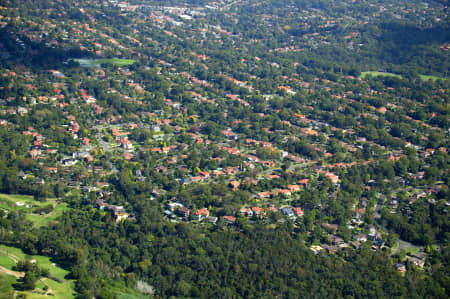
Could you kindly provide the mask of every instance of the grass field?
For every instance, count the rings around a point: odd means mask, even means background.
[[[108,59],[104,58],[106,59],[74,59],[74,61],[78,62],[81,66],[86,67],[99,66],[102,64],[112,64],[118,66],[126,66],[131,65],[135,63],[135,60],[129,59],[122,59],[116,58]]]
[[[61,215],[68,207],[66,203],[58,203],[56,199],[49,199],[43,202],[34,200],[33,196],[21,195],[14,195],[0,194],[0,208],[9,212],[12,211],[18,211],[23,210],[26,214],[26,218],[32,222],[35,227],[39,227],[47,225]],[[53,205],[53,211],[47,214],[42,215],[33,213],[33,209],[46,206],[48,205]]]
[[[137,295],[131,294],[120,292],[115,292],[115,297],[118,299],[144,299],[149,297],[142,295]]]
[[[387,72],[369,71],[365,71],[367,72],[361,72],[360,78],[366,78],[367,76],[371,76],[375,77],[380,76],[387,76],[399,78],[403,78],[402,77],[401,75]],[[436,81],[437,80],[446,80],[449,78],[437,77],[439,76],[425,75],[419,75],[420,78],[425,81],[430,80]]]
[[[410,247],[408,248],[406,248],[402,249],[402,253],[403,252],[406,254],[411,256],[420,251],[420,248]]]
[[[420,78],[425,81],[430,80],[431,80],[435,81],[440,79],[445,80],[445,78],[435,76],[427,75],[419,75]]]
[[[0,245],[0,266],[4,267],[11,270],[17,260],[24,260],[28,258],[31,260],[35,260],[37,265],[41,268],[45,268],[48,269],[51,275],[62,280],[62,283],[57,282],[49,278],[41,278],[41,280],[36,283],[36,289],[32,291],[19,292],[27,295],[27,299],[32,299],[55,298],[55,299],[74,298],[74,280],[66,280],[64,277],[70,272],[57,266],[48,257],[36,255],[34,256],[28,256],[20,249],[3,245]],[[12,286],[16,281],[15,277],[0,273],[0,299],[5,298],[12,298],[11,295],[2,298],[2,294],[11,294],[15,291]],[[47,293],[43,290],[44,286],[48,287]],[[54,295],[48,295],[49,292]]]
[[[385,72],[371,71],[367,71],[365,72],[361,72],[360,78],[366,78],[367,76],[371,76],[375,77],[380,76],[389,76],[393,77],[402,78],[402,76],[401,75]]]
[[[8,299],[13,298],[14,290],[15,289],[11,286],[18,281],[16,279],[15,277],[3,274],[0,273],[0,299]]]

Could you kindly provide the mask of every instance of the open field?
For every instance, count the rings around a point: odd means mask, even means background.
[[[149,298],[143,295],[137,295],[131,294],[120,292],[115,292],[115,295],[117,299],[142,299]]]
[[[86,67],[99,66],[102,64],[112,64],[118,66],[126,66],[131,65],[135,63],[135,60],[129,59],[122,59],[116,58],[108,59],[104,58],[106,59],[74,59],[74,61],[78,62],[82,67]]]
[[[365,72],[361,72],[360,78],[366,78],[367,76],[371,76],[375,77],[380,76],[387,76],[399,78],[403,78],[402,77],[401,75],[387,72],[371,71],[367,71]],[[419,74],[419,77],[423,80],[425,81],[430,80],[436,81],[437,80],[447,80],[448,78],[441,77],[429,75],[423,75]]]
[[[420,249],[420,248],[413,247],[409,247],[407,248],[403,248],[402,251],[403,252],[408,255],[413,255],[421,250]]]
[[[373,77],[382,76],[387,76],[399,78],[403,78],[402,77],[401,75],[385,72],[371,71],[367,71],[365,72],[361,72],[360,78],[366,78],[368,76],[375,76]]]
[[[425,81],[430,80],[436,81],[437,80],[442,79],[440,80],[445,80],[446,78],[439,77],[435,76],[427,75],[419,75],[420,78]]]
[[[14,195],[0,194],[0,209],[5,210],[9,212],[14,211],[24,211],[26,214],[26,218],[32,222],[35,227],[39,227],[47,225],[61,215],[68,207],[66,203],[61,203],[54,199],[49,199],[45,201],[39,201],[35,200],[32,196],[22,195]],[[45,207],[50,205],[54,206],[53,207],[52,211],[48,213],[36,213],[36,209]]]
[[[20,294],[26,294],[27,298],[37,299],[48,298],[62,299],[67,298],[74,298],[74,280],[67,280],[64,278],[69,272],[59,267],[51,261],[48,257],[36,255],[34,256],[28,256],[21,250],[17,248],[3,245],[0,245],[0,265],[6,269],[11,270],[17,261],[26,259],[35,260],[39,267],[48,269],[52,277],[56,277],[62,281],[61,283],[49,278],[41,278],[41,280],[36,283],[36,289],[32,291],[18,292]],[[5,273],[0,273],[0,294],[7,293],[10,294],[14,291],[13,284],[17,282],[16,278],[10,275],[6,275]],[[44,286],[48,287],[47,291],[43,290]],[[3,297],[0,295],[0,298],[13,298],[11,297]],[[50,293],[54,295],[49,295]]]
[[[0,273],[0,299],[8,299],[13,298],[14,290],[14,289],[12,285],[17,282],[16,278],[12,276],[7,275]]]

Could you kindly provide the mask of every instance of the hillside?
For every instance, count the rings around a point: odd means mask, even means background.
[[[444,298],[449,297],[449,157],[450,33],[447,1],[361,0],[314,1],[296,0],[147,1],[65,0],[26,1],[0,0],[0,243],[29,256],[44,258],[62,270],[74,296],[81,298],[214,298],[290,298],[371,297]],[[0,293],[16,293],[26,278],[1,275]],[[0,256],[0,266],[13,271],[10,259]],[[24,291],[29,299],[35,297],[32,287]]]

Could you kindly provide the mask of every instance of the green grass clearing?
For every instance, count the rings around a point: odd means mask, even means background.
[[[446,78],[438,77],[439,76],[425,75],[419,75],[420,78],[425,81],[432,80],[432,81],[441,80],[446,80]]]
[[[8,299],[13,298],[14,290],[15,289],[11,286],[17,282],[16,278],[12,276],[3,274],[0,273],[0,299]]]
[[[420,251],[420,248],[410,247],[402,249],[402,253],[403,252],[406,254],[411,256]]]
[[[399,242],[398,241],[392,246],[391,251],[392,252],[396,252],[398,250],[399,246]]]
[[[77,62],[83,67],[93,67],[93,66],[97,67],[101,65],[102,64],[110,64],[118,66],[126,66],[134,64],[137,61],[130,59],[125,59],[113,58],[109,59],[105,58],[103,59],[75,59],[73,60]]]
[[[361,72],[360,78],[366,78],[367,76],[371,76],[375,77],[380,76],[386,76],[395,77],[400,79],[403,78],[401,75],[387,72],[371,71],[367,71],[365,72]],[[442,80],[447,80],[448,78],[441,77],[430,75],[423,75],[419,74],[418,76],[424,81],[433,80],[431,81]]]
[[[0,245],[0,266],[10,269],[15,264],[14,260],[24,260],[28,258],[31,260],[35,260],[37,265],[41,268],[45,268],[48,269],[51,275],[62,280],[62,284],[49,278],[41,278],[41,280],[36,282],[36,289],[31,291],[18,292],[25,294],[28,298],[37,299],[48,298],[63,299],[67,298],[69,299],[75,297],[74,284],[74,280],[66,280],[64,277],[70,272],[59,267],[51,261],[49,257],[41,256],[40,255],[28,256],[21,250],[17,248],[3,245]],[[8,283],[8,286],[13,289],[12,285],[17,281],[14,277],[5,275],[0,275],[0,295],[3,294],[2,289],[8,290],[7,286],[3,286],[4,283]],[[47,293],[50,290],[53,296],[45,295],[44,286],[48,287]],[[5,297],[9,299],[13,297]]]
[[[402,77],[401,75],[385,72],[373,71],[368,71],[364,72],[361,72],[360,78],[366,78],[367,76],[371,76],[375,77],[380,76],[387,76],[399,78],[403,78]]]
[[[115,298],[120,299],[142,299],[149,298],[148,296],[142,295],[131,294],[127,293],[119,292],[115,292]]]
[[[1,266],[10,270],[12,270],[16,263],[12,258],[5,254],[1,251],[0,252],[0,266]]]
[[[16,211],[23,211],[26,215],[26,219],[30,220],[35,227],[39,227],[47,225],[58,217],[61,216],[64,211],[69,209],[67,203],[62,203],[57,201],[57,199],[48,199],[44,201],[39,201],[35,200],[32,196],[22,195],[16,195],[0,194],[0,209],[5,210],[9,212]],[[54,210],[47,214],[42,214],[34,213],[34,209],[44,207],[52,204]]]

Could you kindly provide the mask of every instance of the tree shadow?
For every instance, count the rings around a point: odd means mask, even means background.
[[[87,51],[83,51],[76,47],[66,48],[49,46],[43,41],[33,41],[23,35],[16,33],[14,27],[8,26],[0,30],[0,67],[11,68],[15,66],[22,65],[30,68],[35,71],[53,69],[78,65],[77,63],[70,59],[93,56]]]
[[[381,33],[376,39],[378,46],[376,50],[378,58],[386,62],[398,65],[406,64],[411,66],[415,66],[424,69],[430,69],[444,74],[448,68],[449,58],[448,53],[439,49],[441,45],[450,40],[450,29],[448,25],[444,26],[438,26],[431,28],[421,28],[397,22],[383,23],[379,25]]]

